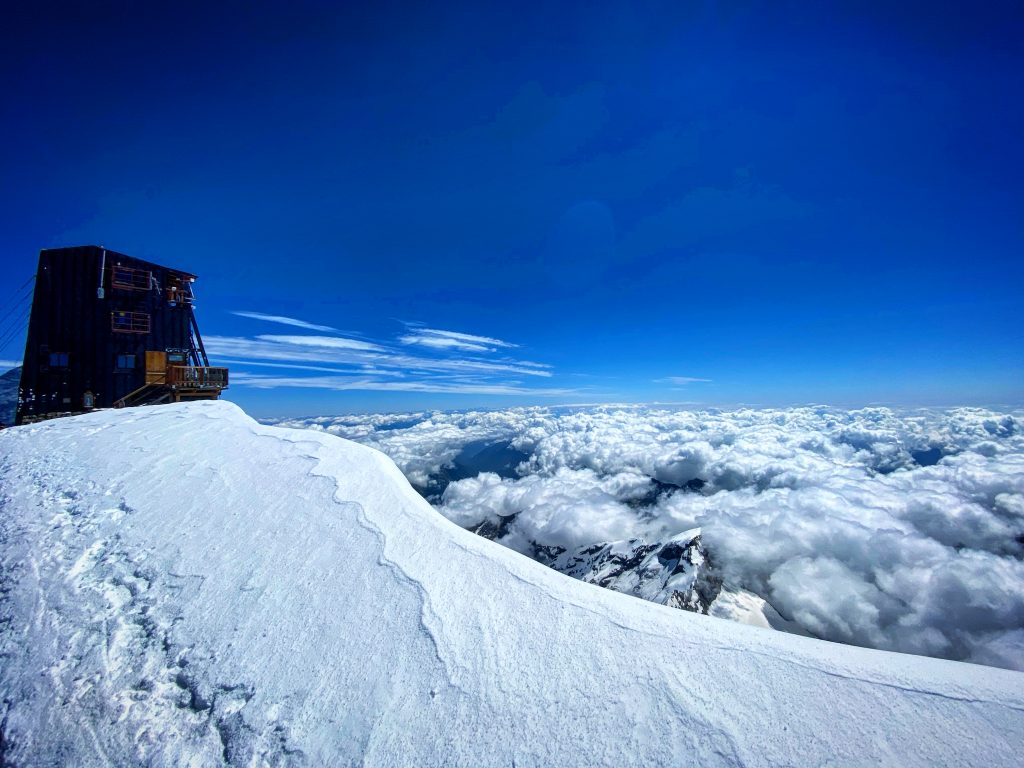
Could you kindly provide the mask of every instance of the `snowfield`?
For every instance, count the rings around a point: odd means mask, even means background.
[[[0,651],[1,763],[16,765],[519,765],[1017,765],[1024,750],[1024,673],[839,645],[695,615],[581,583],[454,525],[424,501],[385,455],[328,434],[260,426],[228,402],[212,402],[104,412],[0,432]]]

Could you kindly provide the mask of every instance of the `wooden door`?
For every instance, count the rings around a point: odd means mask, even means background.
[[[167,353],[162,351],[151,351],[147,350],[145,354],[146,364],[146,384],[155,384],[166,383]]]

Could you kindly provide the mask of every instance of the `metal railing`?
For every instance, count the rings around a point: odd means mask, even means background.
[[[111,269],[111,287],[132,290],[149,290],[152,286],[152,275],[151,271],[119,266],[113,266]]]
[[[227,368],[216,367],[168,366],[166,381],[168,386],[181,389],[224,389],[228,387],[229,374]]]
[[[151,329],[151,322],[149,314],[141,312],[117,311],[111,313],[112,330],[115,332],[149,334]]]

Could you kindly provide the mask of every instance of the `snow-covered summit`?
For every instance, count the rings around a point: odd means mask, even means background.
[[[432,510],[383,454],[325,434],[260,426],[230,403],[214,402],[99,413],[0,432],[0,580],[1,760],[15,764],[309,764],[428,765],[765,764],[1014,765],[1024,749],[1024,675],[1004,670],[835,645],[689,614],[578,582],[454,525]]]

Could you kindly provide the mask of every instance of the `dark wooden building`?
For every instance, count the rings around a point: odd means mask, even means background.
[[[228,383],[228,369],[210,367],[193,312],[195,275],[130,257],[95,245],[44,250],[40,252],[20,385],[16,424],[101,408],[173,402],[189,399],[216,399]]]

